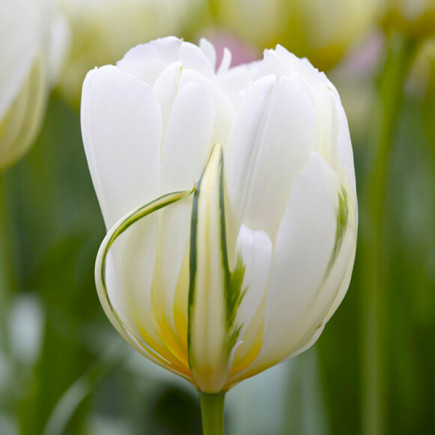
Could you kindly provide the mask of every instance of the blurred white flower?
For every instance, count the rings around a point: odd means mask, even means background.
[[[214,46],[203,40],[200,48],[170,36],[132,49],[116,66],[105,66],[88,73],[82,89],[82,130],[87,159],[108,232],[98,254],[96,269],[97,290],[105,312],[119,333],[147,358],[189,380],[196,387],[203,392],[219,392],[311,347],[342,300],[349,285],[356,247],[357,207],[352,150],[346,117],[337,92],[325,75],[279,46],[274,50],[266,50],[262,61],[230,69],[231,53],[227,51],[216,73]]]
[[[299,56],[307,57],[316,65],[327,70],[335,65],[355,43],[361,39],[374,23],[376,8],[376,0],[356,0],[352,1],[344,0],[296,0],[292,1],[282,0],[271,0],[266,2],[261,0],[223,0],[219,2],[218,15],[221,25],[226,26],[261,48],[268,48],[277,44],[281,44]]]
[[[0,2],[0,56],[2,60],[0,71],[0,170],[15,162],[31,145],[39,129],[43,116],[47,97],[62,62],[65,45],[65,40],[62,35],[64,28],[58,15],[53,11],[51,0],[15,0]]]
[[[171,34],[179,34],[193,17],[192,13],[203,0],[56,0],[64,12],[70,25],[71,41],[71,49],[68,60],[61,77],[59,86],[61,92],[69,101],[78,106],[80,100],[81,86],[87,72],[95,66],[115,62],[131,47],[155,38]]]

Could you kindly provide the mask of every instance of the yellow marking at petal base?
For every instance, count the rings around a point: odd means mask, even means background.
[[[165,346],[152,339],[144,328],[139,327],[139,331],[143,340],[149,347],[147,351],[154,354],[154,356],[166,365],[168,365],[168,362],[177,370],[186,375],[191,376],[190,370],[185,366],[180,363],[180,361],[175,358],[173,354],[171,354]]]
[[[249,325],[241,338],[242,342],[236,352],[231,371],[230,377],[250,366],[256,360],[261,348],[264,329],[264,323],[266,304],[266,296],[267,292],[264,292],[262,300],[258,308]]]
[[[230,376],[247,368],[254,362],[258,355],[261,349],[262,345],[262,341],[264,329],[264,321],[258,330],[254,340],[246,355],[242,360],[238,361],[237,365],[233,365],[233,368],[230,374]]]
[[[128,309],[130,313],[136,329],[139,333],[142,340],[147,344],[149,348],[154,350],[159,356],[159,360],[162,358],[167,361],[162,361],[166,366],[168,362],[182,372],[191,375],[187,365],[184,365],[165,347],[163,343],[159,342],[158,331],[154,328],[150,331],[151,325],[145,323],[143,317],[146,313],[141,312],[131,297],[130,293],[126,291],[125,293],[126,301],[128,305]]]
[[[174,310],[174,316],[175,324],[179,339],[187,355],[187,335],[188,321],[187,317],[188,303],[189,279],[189,249],[185,256],[178,281],[175,293]]]
[[[162,275],[163,271],[160,248],[159,250],[156,261],[154,274],[152,282],[151,295],[151,311],[154,327],[163,344],[173,357],[188,371],[188,356],[186,350],[179,339],[178,335],[169,322],[166,316],[165,308],[165,304],[170,302],[164,300],[166,290],[162,283]],[[170,267],[170,265],[165,266]]]
[[[179,370],[175,367],[169,362],[165,360],[159,355],[152,350],[139,336],[132,331],[127,328],[124,331],[127,335],[121,334],[140,354],[144,356],[151,361],[164,368],[180,376],[193,383],[193,380],[190,373],[184,373]]]

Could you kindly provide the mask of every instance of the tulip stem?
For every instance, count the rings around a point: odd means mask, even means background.
[[[210,394],[201,392],[200,397],[203,431],[203,435],[224,435],[225,432],[224,427],[224,404],[225,392]]]
[[[385,350],[386,346],[385,333],[385,323],[387,319],[387,302],[386,254],[384,250],[385,232],[384,216],[387,193],[388,170],[392,147],[403,95],[403,88],[418,47],[418,42],[397,34],[388,37],[386,59],[380,76],[379,89],[379,107],[372,142],[373,146],[366,193],[367,209],[368,213],[365,220],[365,237],[361,252],[364,267],[365,285],[362,294],[363,371],[362,378],[363,398],[362,402],[363,434],[378,435],[386,432],[385,412],[386,394],[386,375]]]
[[[8,317],[8,302],[12,291],[13,283],[11,242],[11,235],[8,194],[7,193],[4,181],[5,175],[0,172],[0,347],[7,352],[9,344],[7,328],[8,329],[7,321]]]

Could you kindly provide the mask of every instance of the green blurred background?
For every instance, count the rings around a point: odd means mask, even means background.
[[[283,434],[435,434],[435,224],[435,53],[432,37],[435,21],[410,20],[407,26],[390,14],[366,2],[354,2],[352,18],[335,0],[325,9],[318,1],[273,2],[267,3],[268,16],[252,2],[248,10],[238,10],[239,1],[190,2],[174,15],[173,6],[160,3],[169,9],[152,13],[159,20],[147,34],[147,25],[151,12],[144,12],[138,33],[125,38],[125,45],[97,58],[83,41],[100,39],[110,47],[109,35],[94,24],[105,16],[84,10],[68,15],[68,1],[59,7],[69,21],[69,47],[58,87],[50,95],[43,125],[29,154],[1,175],[0,385],[0,434],[201,434],[199,403],[196,392],[185,382],[146,361],[122,341],[103,314],[94,286],[93,271],[96,252],[106,232],[88,171],[81,139],[78,88],[85,72],[96,64],[113,63],[133,44],[173,32],[195,42],[205,34],[221,49],[225,43],[235,49],[235,63],[260,57],[262,48],[279,42],[326,71],[338,89],[349,118],[355,155],[360,213],[359,246],[352,282],[347,296],[316,345],[307,352],[235,387],[228,395],[226,410],[228,434]],[[396,41],[412,41],[412,53],[403,69],[403,77],[396,78],[401,47]],[[129,27],[128,3],[119,2],[124,13],[113,18],[123,36]],[[256,29],[256,12],[262,17],[263,29]],[[423,23],[429,22],[426,33],[420,32]],[[324,35],[320,45],[316,34]],[[171,22],[166,21],[172,9]]]

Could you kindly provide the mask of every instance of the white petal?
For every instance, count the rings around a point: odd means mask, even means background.
[[[134,77],[124,73],[111,65],[90,72],[84,82],[82,98],[82,128],[84,145],[93,181],[107,227],[112,227],[115,222],[135,208],[148,202],[159,196],[159,172],[161,129],[160,113],[151,88]],[[154,215],[136,224],[115,243],[110,254],[112,258],[108,264],[109,297],[121,318],[138,337],[146,335],[157,341],[150,313],[150,295],[157,244],[158,218]]]
[[[234,108],[230,100],[221,89],[217,86],[215,82],[202,75],[195,71],[184,68],[180,78],[179,85],[180,89],[192,82],[196,83],[206,91],[209,97],[213,102],[215,109],[215,116],[212,134],[212,136],[210,140],[212,145],[219,143],[225,148],[227,144],[230,131],[234,121]]]
[[[190,248],[191,268],[191,279],[189,293],[189,339],[188,343],[189,363],[193,378],[201,390],[208,393],[221,391],[226,380],[230,364],[230,356],[235,344],[228,334],[228,290],[228,267],[226,253],[224,225],[222,218],[223,213],[221,200],[223,196],[222,157],[223,153],[221,145],[216,145],[213,150],[195,194],[192,212],[192,243]]]
[[[310,97],[316,113],[315,136],[313,149],[324,156],[331,165],[334,161],[336,146],[336,134],[334,118],[334,104],[331,97],[331,91],[334,87],[323,72],[319,72],[307,59],[300,59],[278,44],[276,50],[265,50],[264,59],[259,68],[259,77],[272,73],[285,76],[299,76],[301,87]]]
[[[232,56],[231,52],[228,48],[224,47],[222,60],[218,70],[218,74],[222,74],[227,72],[231,66]]]
[[[121,217],[134,208],[159,196],[159,167],[161,131],[161,119],[159,110],[151,88],[131,75],[123,73],[113,66],[108,66],[89,72],[83,85],[81,119],[84,145],[94,185],[108,229]]]
[[[183,203],[192,192],[183,192],[175,194],[162,196],[147,206],[136,209],[127,214],[110,229],[101,246],[97,257],[96,268],[96,280],[98,293],[104,309],[115,328],[142,353],[148,357],[159,359],[161,363],[178,372],[188,373],[186,354],[184,351],[184,359],[173,353],[171,348],[166,343],[167,336],[159,337],[159,329],[154,323],[154,313],[151,309],[153,305],[151,290],[155,280],[154,267],[156,259],[158,232],[158,213],[154,208],[158,205],[166,207],[163,211]],[[107,250],[111,248],[107,261],[106,286],[104,282],[104,260]],[[138,220],[134,220],[139,212],[151,213]],[[118,238],[120,230],[125,232]],[[173,201],[178,203],[172,206]]]
[[[346,174],[349,183],[352,188],[354,195],[356,199],[356,187],[354,163],[352,146],[348,123],[340,98],[334,87],[332,92],[336,115],[336,121],[338,125],[337,140],[337,152],[340,163]]]
[[[203,170],[211,147],[210,143],[215,113],[215,108],[206,91],[196,83],[192,82],[183,87],[179,92],[174,102],[168,119],[162,151],[161,189],[163,193],[192,188],[194,181],[198,180]]]
[[[184,42],[176,37],[166,37],[164,38],[155,40],[145,44],[139,45],[129,50],[122,60],[118,61],[117,65],[120,69],[134,75],[139,79],[152,85],[158,77],[162,71],[172,63],[181,61],[184,68],[193,69],[211,78],[215,74],[209,61],[200,48],[190,43]]]
[[[124,323],[138,336],[143,335],[144,331],[155,340],[159,340],[154,330],[150,308],[151,304],[151,289],[157,246],[158,223],[157,216],[150,216],[142,221],[134,224],[131,229],[116,242],[112,248],[108,258],[107,269],[108,296],[114,308]]]
[[[309,98],[300,89],[297,78],[282,77],[278,79],[268,76],[254,84],[249,88],[242,104],[230,138],[226,156],[227,180],[229,199],[236,221],[241,222],[253,229],[260,229],[268,233],[273,241],[286,205],[292,182],[305,164],[313,145],[313,136],[315,120],[315,114]]]
[[[237,240],[236,255],[234,255],[236,264],[232,270],[236,270],[237,261],[242,261],[244,268],[243,284],[242,285],[243,297],[237,310],[235,321],[235,327],[240,329],[238,344],[234,354],[233,370],[239,371],[241,367],[248,366],[251,361],[257,356],[256,352],[260,351],[261,340],[261,336],[258,335],[263,326],[265,295],[269,279],[272,256],[272,244],[270,239],[266,233],[261,231],[254,231],[242,224]]]
[[[155,82],[153,88],[156,97],[161,111],[164,131],[165,129],[170,112],[178,91],[179,89],[179,81],[183,70],[181,62],[176,62],[169,65],[159,76]]]
[[[208,58],[213,69],[214,71],[216,68],[216,51],[214,45],[209,41],[205,38],[201,38],[199,46],[207,58]]]
[[[262,231],[254,231],[242,224],[237,240],[236,251],[240,256],[244,266],[245,270],[242,288],[246,292],[237,311],[235,325],[242,325],[241,334],[245,331],[256,312],[261,302],[268,283],[272,254],[272,244],[270,239],[266,233]]]
[[[215,111],[214,106],[206,91],[196,83],[192,82],[181,88],[176,97],[168,118],[162,153],[161,184],[161,194],[192,188],[203,172],[209,153]],[[191,202],[176,206],[165,211],[161,217],[161,228],[159,245],[160,265],[160,285],[155,290],[154,298],[159,300],[165,312],[166,320],[175,332],[174,311],[175,291],[181,268],[189,245],[191,211]]]
[[[259,62],[253,62],[246,65],[242,65],[232,68],[227,71],[219,73],[217,77],[218,84],[232,102],[233,106],[237,109],[239,107],[247,87],[255,78],[257,74],[257,69]]]
[[[339,181],[337,176],[321,156],[313,152],[306,167],[294,183],[286,211],[281,223],[277,238],[273,261],[269,291],[267,298],[266,322],[262,348],[255,365],[259,365],[269,362],[275,363],[290,353],[299,350],[295,347],[311,329],[311,337],[319,325],[313,324],[306,325],[306,318],[311,306],[317,297],[323,281],[334,244],[336,228],[336,209],[338,201]],[[335,294],[338,290],[340,283],[335,281],[329,290]]]

